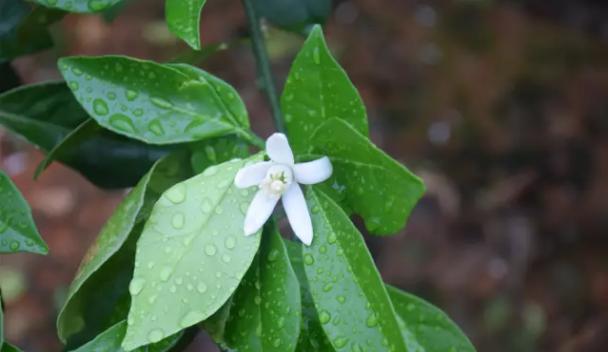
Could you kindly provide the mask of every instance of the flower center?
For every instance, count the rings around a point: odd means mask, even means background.
[[[290,167],[286,165],[279,164],[275,164],[269,168],[266,175],[264,179],[259,186],[263,190],[270,195],[279,196],[283,194],[291,184],[293,181],[293,173]]]

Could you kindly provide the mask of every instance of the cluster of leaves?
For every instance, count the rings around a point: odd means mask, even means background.
[[[309,247],[282,237],[274,219],[258,233],[248,237],[243,236],[243,218],[256,189],[238,189],[233,183],[236,172],[248,163],[264,159],[264,153],[250,154],[250,147],[261,147],[260,139],[250,130],[248,113],[237,91],[230,84],[196,67],[184,64],[164,64],[120,56],[60,58],[58,66],[65,80],[25,86],[0,94],[0,124],[48,153],[36,172],[37,176],[54,160],[64,163],[102,188],[133,187],[108,221],[84,259],[71,286],[57,322],[59,336],[72,351],[166,351],[179,349],[193,330],[204,328],[225,351],[473,351],[471,344],[446,315],[430,304],[383,283],[359,230],[351,223],[350,215],[360,215],[370,233],[382,236],[400,231],[425,188],[420,179],[373,144],[369,139],[366,111],[359,94],[328,48],[320,27],[307,25],[328,15],[328,1],[287,1],[262,0],[254,2],[256,11],[277,25],[301,32],[309,26],[309,34],[288,75],[281,101],[287,133],[298,162],[328,156],[335,168],[332,177],[322,184],[305,188],[315,236]],[[46,247],[35,230],[28,207],[7,177],[1,179],[0,225],[1,250],[46,253]],[[166,0],[168,27],[194,49],[200,49],[199,21],[205,0]],[[73,12],[100,12],[121,4],[118,0],[37,0],[46,6]]]

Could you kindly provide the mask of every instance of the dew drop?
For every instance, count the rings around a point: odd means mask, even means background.
[[[312,265],[314,263],[314,259],[312,255],[308,254],[305,254],[304,257],[304,263],[307,265]]]
[[[236,243],[234,237],[230,236],[231,237],[227,237],[224,244],[227,249],[233,249],[235,247]]]
[[[20,247],[20,243],[16,240],[12,240],[10,243],[9,247],[11,251],[17,251]]]
[[[205,246],[205,253],[210,256],[211,256],[215,255],[217,251],[216,247],[212,244],[209,244]]]
[[[150,99],[153,104],[159,107],[164,109],[168,109],[172,107],[173,105],[173,104],[166,100],[162,98],[158,97],[152,97]]]
[[[93,108],[94,112],[98,115],[103,116],[107,115],[109,113],[109,109],[107,104],[104,100],[100,99],[95,99],[93,102]]]
[[[201,282],[197,286],[197,291],[200,293],[205,293],[207,290],[207,286],[206,284]]]
[[[118,130],[130,133],[135,132],[135,127],[131,119],[127,116],[123,114],[119,113],[112,115],[109,120],[110,125],[117,129]]]
[[[189,312],[181,319],[180,324],[181,328],[186,328],[195,324],[199,322],[205,318],[204,314],[198,311],[194,310]]]
[[[343,337],[339,337],[335,339],[334,340],[334,344],[336,348],[341,348],[345,346],[348,342],[349,341],[345,338]]]
[[[150,132],[157,136],[161,136],[165,134],[165,132],[161,122],[159,119],[155,119],[151,121],[150,121],[148,125],[148,128]]]
[[[69,81],[69,86],[73,91],[77,91],[79,88],[79,83],[75,81],[71,81],[70,83]]]
[[[366,322],[367,326],[371,328],[376,326],[378,325],[378,321],[377,317],[375,313],[373,313],[367,318]]]
[[[129,291],[132,296],[135,296],[139,294],[142,290],[144,286],[145,282],[145,280],[141,278],[135,278],[131,280],[129,287]]]
[[[211,212],[212,208],[212,205],[209,199],[204,199],[201,206],[201,210],[205,213],[207,213]]]
[[[181,183],[177,184],[164,194],[172,203],[177,204],[182,203],[186,198],[186,187],[184,184]]]
[[[231,260],[230,256],[229,256],[225,254],[225,255],[222,256],[222,261],[226,262],[224,263],[229,263]]]
[[[137,92],[133,90],[127,90],[125,95],[126,95],[127,100],[131,101],[135,100],[138,96],[138,92]]]
[[[212,167],[208,167],[203,173],[204,176],[212,176],[216,174],[217,172],[218,171],[216,166],[210,166]]]
[[[162,281],[167,281],[169,278],[172,272],[172,268],[168,266],[166,266],[162,268],[160,272],[160,277]]]
[[[171,222],[172,226],[176,229],[180,229],[183,228],[185,221],[185,219],[184,214],[183,214],[179,212],[173,215]]]
[[[163,339],[164,334],[162,330],[158,329],[154,329],[149,332],[148,337],[149,342],[154,343],[156,343]]]
[[[327,324],[331,319],[331,315],[326,311],[321,311],[319,315],[319,321],[323,324]]]

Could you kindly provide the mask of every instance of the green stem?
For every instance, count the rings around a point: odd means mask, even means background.
[[[281,111],[274,81],[266,48],[265,41],[261,28],[260,21],[256,13],[251,0],[242,0],[246,15],[248,19],[251,34],[252,46],[258,68],[259,77],[261,81],[272,111],[273,120],[277,130],[284,133],[285,129],[283,117]]]
[[[246,130],[242,129],[237,132],[244,140],[257,147],[261,149],[265,149],[265,141],[260,137],[250,130]]]

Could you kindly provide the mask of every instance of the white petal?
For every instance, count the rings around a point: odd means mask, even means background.
[[[266,152],[272,161],[279,163],[290,165],[294,165],[294,157],[286,136],[281,133],[275,133],[266,140]]]
[[[314,184],[322,182],[328,179],[331,175],[333,171],[332,165],[328,157],[323,157],[313,161],[302,163],[296,164],[293,169],[294,169],[295,178],[298,183],[305,184]]]
[[[313,236],[313,232],[311,219],[303,192],[298,184],[293,183],[287,191],[283,194],[282,202],[290,224],[295,234],[304,244],[309,245],[311,244]]]
[[[246,236],[253,234],[260,230],[271,215],[280,197],[281,196],[272,195],[260,190],[259,190],[254,197],[248,209],[244,223],[244,231]]]
[[[259,185],[266,175],[268,170],[272,164],[272,162],[260,162],[241,168],[237,173],[234,182],[238,188],[245,188],[250,187],[255,185]]]

